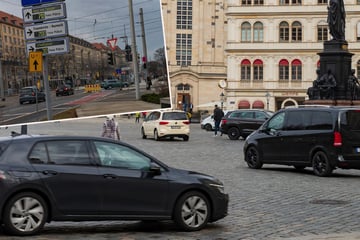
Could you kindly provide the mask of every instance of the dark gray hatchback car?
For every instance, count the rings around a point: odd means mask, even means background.
[[[51,136],[36,136],[22,135],[11,137],[0,137],[0,222],[6,233],[17,235],[30,235],[38,233],[48,221],[88,221],[111,220],[174,220],[179,227],[187,231],[201,230],[208,222],[214,222],[226,216],[228,207],[228,196],[224,191],[224,186],[220,181],[213,177],[200,173],[172,168],[133,146],[121,142],[99,137]]]
[[[256,169],[260,168],[265,164],[272,164],[291,165],[298,169],[303,169],[307,167],[312,167],[315,175],[322,176],[329,176],[335,168],[350,169],[360,169],[360,107],[310,106],[301,106],[297,108],[289,108],[281,109],[267,121],[256,131],[246,139],[243,150],[244,154],[244,158],[250,168]]]

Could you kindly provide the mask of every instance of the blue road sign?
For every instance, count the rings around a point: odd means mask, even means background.
[[[64,1],[62,0],[22,0],[22,6],[28,6],[40,4],[49,3],[61,1]]]

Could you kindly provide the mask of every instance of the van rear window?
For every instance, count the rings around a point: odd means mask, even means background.
[[[348,110],[350,111],[343,112],[341,115],[341,127],[344,127],[349,130],[360,131],[360,111],[352,110]]]

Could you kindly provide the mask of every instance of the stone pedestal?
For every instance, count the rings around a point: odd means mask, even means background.
[[[348,51],[348,44],[346,41],[333,40],[324,42],[324,51],[318,54],[320,57],[320,77],[327,73],[328,69],[330,69],[332,74],[335,76],[337,87],[336,85],[335,92],[335,100],[348,100],[349,96],[348,91],[348,80],[351,73],[351,63],[353,54]]]

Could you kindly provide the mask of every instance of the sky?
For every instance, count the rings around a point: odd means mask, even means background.
[[[65,0],[67,15],[67,21],[70,35],[86,40],[92,43],[99,42],[106,44],[107,40],[113,37],[117,38],[117,44],[121,49],[125,48],[126,40],[128,44],[132,44],[130,25],[129,4],[129,0]],[[132,0],[133,4],[133,9],[137,50],[143,57],[143,49],[141,28],[139,12],[141,7],[143,10],[143,14],[148,60],[153,59],[153,53],[158,49],[164,47],[163,26],[161,18],[161,7],[160,0]],[[16,16],[22,18],[22,9],[24,8],[21,4],[22,0],[0,0],[0,10]]]

